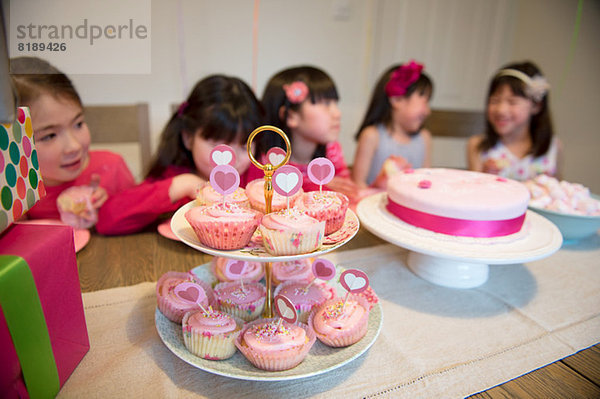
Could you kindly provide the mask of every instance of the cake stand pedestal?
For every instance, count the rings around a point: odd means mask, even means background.
[[[490,265],[501,264],[514,264],[537,260],[549,256],[562,246],[562,235],[555,225],[535,212],[527,211],[525,222],[522,231],[511,236],[492,238],[455,237],[426,230],[407,224],[388,212],[385,207],[387,200],[387,193],[380,193],[363,199],[357,206],[357,214],[362,225],[374,234],[386,241],[410,250],[407,261],[408,268],[419,277],[434,284],[454,288],[473,288],[484,284],[488,279]]]

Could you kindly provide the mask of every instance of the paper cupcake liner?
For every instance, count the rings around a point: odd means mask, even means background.
[[[162,275],[157,282],[156,289],[157,305],[162,314],[170,320],[180,324],[186,312],[200,310],[199,306],[195,305],[189,305],[185,306],[179,303],[177,304],[173,303],[171,299],[160,294],[160,288],[166,278],[179,278],[183,280],[191,279],[195,283],[201,286],[205,291],[207,299],[207,306],[211,306],[216,307],[217,303],[213,290],[209,284],[199,279],[190,273],[169,271]]]
[[[263,287],[262,295],[256,301],[245,304],[240,304],[230,303],[220,300],[215,294],[217,303],[220,310],[235,317],[239,318],[245,321],[251,321],[256,319],[261,316],[262,312],[263,312],[266,299],[266,288],[260,283],[248,283],[243,284],[251,284]],[[214,287],[216,291],[220,287],[225,287],[231,285],[238,285],[238,282],[221,282]]]
[[[295,255],[313,252],[321,246],[324,235],[324,223],[322,223],[318,229],[312,229],[312,231],[283,231],[268,229],[261,225],[260,229],[263,239],[263,244],[267,252],[273,255]]]
[[[357,324],[353,328],[346,330],[336,330],[336,336],[330,336],[321,333],[314,329],[313,319],[317,313],[321,311],[324,307],[343,299],[337,298],[324,302],[321,306],[315,307],[309,316],[308,324],[313,330],[318,339],[324,344],[331,347],[345,347],[353,344],[359,341],[366,335],[368,328],[368,322],[370,305],[365,298],[353,295],[348,298],[350,299],[354,299],[366,310],[365,312]]]
[[[309,208],[304,209],[307,214],[318,220],[326,222],[324,235],[328,235],[334,233],[342,227],[344,223],[346,214],[349,204],[349,199],[344,194],[335,192],[342,202],[339,208],[333,208],[333,207],[316,211]]]
[[[231,250],[244,248],[249,242],[260,221],[261,216],[258,212],[255,218],[244,222],[224,222],[218,220],[200,223],[188,220],[188,221],[202,244],[211,248],[222,250]]]
[[[234,355],[236,351],[235,341],[240,333],[243,326],[243,321],[238,319],[236,321],[237,326],[235,331],[224,334],[208,335],[204,335],[202,330],[197,328],[186,331],[187,319],[195,312],[187,312],[182,319],[182,326],[184,342],[187,349],[193,354],[199,357],[209,360],[222,360],[227,359]]]
[[[260,353],[247,346],[243,341],[243,335],[250,326],[260,323],[270,322],[278,319],[272,318],[270,319],[261,319],[246,324],[237,338],[235,342],[236,346],[245,357],[251,363],[256,367],[268,371],[281,371],[290,369],[295,367],[303,361],[316,340],[316,337],[311,327],[303,323],[294,323],[298,326],[302,328],[306,331],[307,341],[304,345],[275,353]]]

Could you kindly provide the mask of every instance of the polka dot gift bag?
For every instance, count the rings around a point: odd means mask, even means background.
[[[41,198],[45,195],[45,189],[41,177],[38,160],[33,138],[33,132],[30,114],[28,107],[19,107],[17,111],[17,120],[12,124],[0,124],[0,232],[4,231],[13,221],[17,220]]]

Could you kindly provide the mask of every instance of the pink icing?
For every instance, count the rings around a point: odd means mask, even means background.
[[[209,205],[223,201],[223,195],[215,191],[213,187],[209,185],[205,185],[198,194],[198,200],[201,205]],[[248,202],[248,198],[243,188],[238,187],[234,192],[225,196],[225,202],[231,202],[236,203],[240,206],[244,207],[244,204]]]
[[[262,219],[261,224],[268,229],[284,231],[287,230],[301,230],[314,228],[318,225],[323,225],[324,229],[324,222],[320,222],[314,218],[308,215],[304,212],[298,209],[290,208],[292,209],[285,209],[265,215]]]
[[[97,211],[92,205],[91,198],[93,192],[96,188],[89,186],[74,186],[63,191],[58,197],[56,202],[60,215],[61,221],[66,224],[78,228],[90,228],[96,224],[98,216]]]
[[[191,219],[196,223],[200,223],[209,222],[217,219],[222,222],[247,222],[257,218],[257,211],[240,207],[238,205],[231,203],[216,203],[209,206],[201,206],[193,208],[186,212],[185,216],[188,221]]]
[[[187,319],[186,323],[183,328],[184,332],[186,331],[197,330],[201,331],[203,335],[208,336],[219,334],[223,334],[237,330],[237,324],[233,318],[229,315],[220,311],[216,311],[210,308],[208,315],[202,311],[198,311],[190,315]]]
[[[272,265],[272,271],[274,279],[280,282],[292,280],[294,281],[301,280],[311,281],[315,278],[311,270],[312,259],[301,259],[287,262],[274,262]]]
[[[243,334],[243,339],[247,346],[259,352],[266,353],[278,352],[301,347],[308,342],[305,330],[298,326],[282,321],[278,329],[278,320],[268,321],[250,326]]]
[[[262,284],[258,283],[245,282],[243,291],[240,282],[223,282],[225,283],[220,283],[215,286],[215,294],[219,303],[226,303],[236,305],[242,308],[253,308],[259,300],[263,299],[266,293],[266,289]]]
[[[347,300],[344,308],[342,299],[337,300],[328,302],[313,316],[312,323],[315,331],[321,334],[329,336],[335,335],[342,330],[346,331],[351,329],[360,323],[367,310],[356,301],[351,299]]]
[[[319,190],[305,193],[294,203],[294,207],[301,209],[306,209],[314,212],[318,212],[331,209],[336,210],[342,206],[342,200],[338,193],[330,191],[319,192]]]
[[[290,299],[295,306],[297,310],[309,310],[314,306],[320,304],[329,299],[333,298],[335,294],[333,290],[329,285],[321,283],[314,283],[307,287],[310,284],[306,281],[289,281],[280,285],[276,290],[275,295],[283,295]]]
[[[260,280],[264,276],[264,272],[262,263],[256,262],[247,262],[247,264],[243,274],[239,277],[245,282],[255,281],[256,282]],[[211,263],[213,274],[221,281],[233,281],[225,276],[225,270],[227,263],[231,259],[220,257],[214,257]]]
[[[264,179],[257,179],[248,183],[246,187],[246,194],[249,199],[253,202],[260,204],[261,206],[265,206],[264,183]],[[276,210],[281,209],[287,206],[288,201],[286,197],[281,195],[274,191],[271,204],[272,210]],[[289,199],[290,207],[294,204],[295,199],[302,194],[303,190],[301,188],[296,194],[292,195]]]
[[[191,277],[187,278],[171,277],[165,277],[161,282],[161,284],[158,288],[158,294],[162,297],[169,302],[172,307],[178,310],[184,311],[198,308],[198,306],[182,300],[174,293],[175,287],[180,284],[185,282],[189,282],[198,283]],[[208,298],[206,298],[200,303],[205,307],[209,306]]]

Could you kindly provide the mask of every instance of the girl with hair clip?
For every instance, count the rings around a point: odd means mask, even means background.
[[[496,174],[505,177],[523,181],[530,179],[540,174],[558,176],[562,150],[562,144],[553,132],[548,101],[549,86],[538,67],[530,62],[508,64],[500,69],[491,80],[488,92],[486,114],[486,129],[484,134],[472,136],[469,140],[467,146],[468,168],[472,170]]]
[[[123,192],[118,196],[110,199],[105,205],[113,214],[108,230],[113,234],[124,234],[134,232],[153,222],[162,214],[174,211],[192,199],[196,198],[197,191],[208,181],[211,171],[210,154],[214,147],[220,144],[226,144],[234,149],[236,157],[236,168],[240,175],[240,186],[244,188],[248,180],[247,175],[251,165],[246,150],[246,142],[249,135],[253,130],[261,125],[264,112],[260,103],[248,85],[238,78],[221,75],[212,75],[198,82],[188,97],[170,119],[162,133],[158,149],[145,180],[139,185]]]
[[[299,66],[282,70],[271,77],[266,86],[262,99],[267,117],[267,123],[280,128],[286,133],[290,140],[292,151],[289,164],[297,167],[303,174],[303,190],[308,191],[318,190],[319,186],[311,182],[307,174],[307,168],[310,161],[318,157],[327,157],[335,166],[335,175],[325,188],[340,192],[351,198],[356,194],[356,187],[350,178],[350,172],[345,162],[341,146],[338,141],[341,113],[338,107],[338,93],[334,83],[330,76],[320,69],[310,66]],[[266,136],[267,148],[274,146],[286,147],[279,135],[271,134]]]
[[[73,189],[64,197],[69,203],[69,197],[78,202],[70,204],[75,208],[86,208],[72,211],[68,219],[76,227],[89,227],[95,223],[99,231],[105,220],[104,206],[108,198],[127,188],[134,186],[135,181],[125,162],[121,156],[108,151],[89,151],[91,136],[84,117],[81,99],[69,78],[59,70],[44,60],[33,57],[20,57],[11,59],[11,76],[17,92],[19,105],[30,108],[34,137],[42,179],[46,188],[46,195],[28,211],[27,217],[31,219],[60,219],[61,215],[57,205],[57,198],[68,189]]]
[[[423,72],[423,65],[412,61],[407,64],[395,65],[384,72],[376,84],[366,113],[356,135],[357,145],[352,176],[356,184],[362,189],[368,186],[385,188],[388,177],[399,170],[411,167],[417,168],[430,166],[431,142],[431,133],[422,127],[424,121],[430,113],[429,103],[433,90],[432,80]]]

